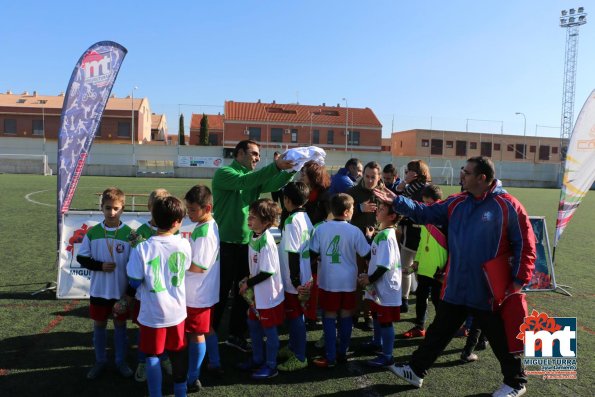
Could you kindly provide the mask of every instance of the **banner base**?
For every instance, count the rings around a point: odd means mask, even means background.
[[[573,288],[571,286],[556,284],[554,291],[570,297],[574,296],[568,291],[565,289],[569,289]]]
[[[38,294],[50,291],[56,291],[57,287],[57,283],[52,281],[46,283],[45,287],[42,288],[32,293],[31,292],[31,296],[34,296]]]

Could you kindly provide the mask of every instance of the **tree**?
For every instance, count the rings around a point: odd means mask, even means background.
[[[199,145],[208,146],[209,144],[209,137],[208,120],[208,116],[203,113],[203,116],[200,122],[199,143]]]
[[[184,118],[183,114],[181,114],[179,120],[179,131],[178,144],[181,145],[185,145],[184,125]]]

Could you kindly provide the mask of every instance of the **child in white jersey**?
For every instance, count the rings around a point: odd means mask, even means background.
[[[400,218],[389,205],[382,203],[377,207],[376,218],[381,228],[373,240],[371,248],[371,258],[369,263],[368,272],[360,275],[358,281],[366,290],[365,299],[369,300],[373,319],[374,331],[373,340],[366,345],[381,353],[376,358],[368,361],[368,365],[375,367],[389,366],[394,364],[393,351],[395,336],[393,323],[400,320],[401,290],[401,268],[399,246],[396,238],[395,227]]]
[[[302,369],[307,367],[306,352],[306,327],[304,317],[304,306],[309,297],[312,276],[309,251],[309,243],[312,225],[304,207],[309,198],[309,188],[304,182],[290,182],[283,189],[283,203],[289,214],[283,226],[282,237],[279,248],[279,255],[285,295],[285,314],[289,327],[289,344],[279,352],[279,357],[288,359],[278,366],[279,370],[288,372]]]
[[[139,349],[147,355],[146,364],[147,380],[150,396],[161,396],[162,377],[160,363],[158,356],[167,350],[172,363],[175,396],[186,396],[186,384],[187,366],[185,349],[186,345],[184,326],[186,315],[185,272],[190,267],[191,255],[190,243],[179,235],[174,235],[179,229],[186,214],[186,208],[178,198],[172,196],[155,200],[152,211],[152,216],[158,230],[156,235],[136,246],[132,251],[127,268],[129,282],[140,293],[141,307],[138,319],[141,328]]]
[[[186,330],[188,338],[189,369],[187,379],[188,391],[192,392],[201,389],[200,370],[205,355],[208,350],[210,366],[220,367],[217,336],[210,325],[211,309],[219,300],[220,269],[219,260],[219,236],[218,227],[212,215],[213,200],[211,191],[207,186],[196,185],[186,193],[185,200],[190,220],[197,223],[191,235],[192,261],[190,269],[186,272],[186,303],[187,309]]]
[[[112,318],[114,304],[128,293],[130,302],[134,294],[133,288],[127,291],[126,268],[130,251],[130,245],[128,241],[131,229],[120,221],[120,217],[123,211],[125,203],[125,195],[120,189],[114,187],[106,189],[102,194],[101,201],[101,209],[104,215],[104,221],[90,228],[85,236],[77,256],[77,261],[84,267],[91,270],[90,303],[90,315],[94,322],[93,342],[96,362],[87,375],[87,379],[95,379],[103,372],[107,365],[106,341],[107,337],[106,327],[108,318]],[[115,361],[117,369],[122,376],[130,377],[133,373],[125,361],[127,347],[126,338],[126,319],[129,313],[120,313],[114,317],[114,339]]]
[[[331,198],[330,206],[334,219],[320,225],[315,231],[310,241],[311,261],[316,267],[316,259],[320,258],[317,283],[319,287],[319,305],[324,312],[323,323],[323,330],[325,341],[326,357],[321,357],[314,360],[316,366],[326,368],[335,366],[337,361],[346,362],[346,355],[350,342],[353,322],[352,313],[356,306],[356,293],[357,273],[356,254],[365,257],[370,253],[370,246],[360,229],[348,223],[353,214],[354,199],[345,193],[338,193]],[[339,351],[336,350],[337,330],[337,313],[339,313],[338,325],[339,337]]]
[[[241,295],[245,295],[249,289],[253,289],[254,304],[249,310],[247,322],[252,342],[252,359],[240,365],[240,369],[254,371],[251,377],[256,380],[272,378],[278,374],[277,365],[277,355],[279,348],[279,341],[277,327],[284,322],[284,292],[280,269],[278,252],[276,244],[269,228],[277,223],[281,211],[278,205],[270,199],[258,199],[249,206],[248,226],[253,232],[249,244],[249,263],[250,277],[241,282],[239,291]],[[266,335],[266,350],[264,341]]]

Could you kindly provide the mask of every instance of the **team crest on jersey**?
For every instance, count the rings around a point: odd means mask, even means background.
[[[124,252],[124,245],[120,243],[119,242],[116,246],[116,252],[121,254],[122,253]]]
[[[487,211],[483,213],[482,217],[482,221],[485,222],[489,222],[493,220],[494,218],[494,216],[492,212],[491,211]]]
[[[253,263],[257,264],[258,262],[258,255],[256,254],[254,254],[252,259]]]
[[[372,255],[376,255],[376,251],[377,249],[376,245],[373,245],[372,248]]]

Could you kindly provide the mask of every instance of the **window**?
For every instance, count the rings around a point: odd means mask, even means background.
[[[298,141],[298,129],[291,129],[291,142],[293,143],[297,143]]]
[[[551,153],[554,154],[558,154],[558,147],[552,147],[551,149]]]
[[[257,142],[261,141],[261,128],[259,127],[250,127],[248,128],[249,132],[249,139]]]
[[[318,130],[313,130],[312,141],[313,144],[319,144],[320,136],[320,131]]]
[[[16,119],[5,119],[4,122],[4,133],[7,134],[16,134],[17,130],[16,121]]]
[[[349,144],[357,146],[360,145],[360,132],[358,131],[350,131],[349,136]]]
[[[216,134],[209,134],[208,141],[209,139],[209,145],[212,146],[219,146],[219,136]]]
[[[422,139],[421,144],[422,147],[427,147],[431,146],[429,144],[429,140],[427,139]]]
[[[529,148],[529,152],[531,153],[535,153],[536,151],[536,147],[535,145],[531,145]]]
[[[526,145],[524,144],[516,144],[515,155],[515,159],[525,159],[526,157]]]
[[[283,135],[283,129],[281,128],[271,128],[271,142],[279,142],[279,143],[283,141],[282,137]]]
[[[448,148],[452,149],[453,147],[453,141],[446,141],[446,148]]]
[[[483,156],[490,157],[492,156],[492,146],[491,142],[481,142],[480,154]]]
[[[118,126],[117,135],[119,137],[131,137],[131,123],[129,122],[118,122]]]
[[[550,146],[548,145],[540,145],[539,150],[539,160],[541,160],[546,161],[550,159]]]
[[[431,142],[431,154],[434,155],[442,155],[443,153],[443,140],[441,139],[432,139]]]
[[[514,150],[514,145],[510,144],[508,144],[507,147],[507,151],[509,152],[513,152]]]
[[[334,131],[332,130],[328,130],[327,133],[327,144],[334,144]]]
[[[466,156],[467,154],[467,141],[456,140],[456,156]]]
[[[495,143],[494,145],[494,149],[492,150],[496,151],[500,151],[501,149],[501,144],[499,143]]]
[[[472,150],[476,150],[477,148],[477,142],[470,142],[470,149]]]
[[[37,119],[33,120],[32,121],[32,127],[33,135],[40,135],[40,136],[44,134],[43,127],[43,120]]]

